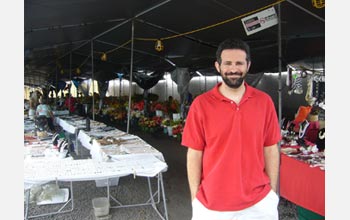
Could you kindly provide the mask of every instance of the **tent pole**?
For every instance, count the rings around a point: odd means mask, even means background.
[[[171,1],[172,0],[166,0],[162,2],[147,9],[139,13],[132,18],[126,19],[128,20],[123,20],[122,22],[111,28],[95,36],[91,39],[91,41],[95,40],[112,31],[118,28],[131,21],[133,21],[133,19],[141,16]],[[69,52],[72,52],[79,49],[88,43],[90,41],[85,41],[80,45],[75,48],[74,48]],[[69,53],[66,53],[59,57],[58,59],[60,59],[66,56]],[[46,64],[48,65],[53,62],[53,61]]]
[[[55,97],[56,95],[55,102],[57,106],[58,98],[58,91],[59,93],[58,86],[58,73],[57,75],[58,69],[56,64],[55,70],[56,84],[55,82],[56,86],[55,91]]]
[[[167,82],[168,74],[170,73],[166,73],[165,84],[165,94],[164,101],[168,100],[167,99],[168,89],[168,80]]]
[[[278,45],[278,69],[279,73],[278,78],[279,78],[278,89],[278,112],[279,122],[281,123],[282,117],[282,72],[282,51],[281,32],[281,8],[279,3],[278,5]],[[282,126],[281,124],[279,125]]]
[[[180,34],[182,33],[166,28],[159,25],[154,24],[141,19],[136,19],[138,22],[146,24],[152,27],[156,28],[160,30],[166,31],[173,34]],[[202,40],[186,35],[183,35],[182,37],[193,41],[202,45],[204,45],[213,48],[217,48],[218,45],[214,45],[210,43],[202,41]]]
[[[128,107],[127,124],[127,131],[125,131],[129,134],[130,121],[131,111],[131,100],[132,88],[132,84],[133,66],[133,58],[134,40],[134,20],[132,20],[131,33],[131,53],[130,70],[129,87],[129,96]]]
[[[100,22],[85,22],[73,24],[57,25],[41,27],[28,29],[24,32],[25,34],[40,31],[46,31],[59,30],[73,28],[78,28],[82,26],[95,25],[110,23],[116,22],[120,22],[126,20],[125,18],[118,18],[120,19],[115,19],[107,20]]]
[[[72,53],[68,54],[70,55],[69,58],[69,74],[70,84],[71,82],[69,89],[68,93],[69,92],[68,96],[69,98],[68,102],[69,110],[71,105],[71,100],[70,95],[71,97],[72,82]]]
[[[172,0],[167,0],[163,2],[162,2],[147,9],[139,13],[132,18],[126,20],[116,26],[115,26],[104,32],[97,35],[98,36],[93,37],[93,40],[95,40],[100,37],[112,31],[122,25],[129,22],[130,21],[134,22],[134,18],[136,18],[141,16],[159,7],[164,4],[168,3],[168,2]]]
[[[281,33],[281,3],[279,3],[278,6],[278,69],[279,73],[278,78],[279,78],[278,83],[278,118],[280,126],[281,129],[282,125],[282,123],[281,125],[282,119],[282,76],[281,72],[282,68],[282,52]],[[280,178],[278,175],[277,186],[277,194],[280,195]],[[279,148],[282,147],[278,143],[279,153],[281,149]]]
[[[140,50],[134,48],[133,51],[138,53],[151,56],[159,58],[164,60],[172,65],[175,65],[172,63],[170,63],[168,59],[163,56],[161,56],[154,54],[144,51]],[[107,42],[105,41],[97,40],[95,41],[101,43],[115,47],[118,47],[122,45]],[[125,46],[122,46],[124,47],[120,47],[126,50],[132,51],[131,50],[131,49]]]
[[[91,81],[92,83],[92,91],[93,89],[92,98],[92,120],[95,120],[94,104],[94,60],[93,45],[93,40],[91,40],[91,65],[92,71],[91,69],[92,75]],[[87,112],[86,114],[88,114]]]
[[[116,80],[114,78],[113,82],[114,80],[114,97],[117,97],[116,92],[116,88],[117,90],[116,85]]]

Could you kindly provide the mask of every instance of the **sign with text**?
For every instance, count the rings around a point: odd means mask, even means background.
[[[278,22],[277,15],[275,11],[274,7],[272,7],[254,14],[241,19],[243,25],[247,35],[250,35],[270,27],[277,24]]]

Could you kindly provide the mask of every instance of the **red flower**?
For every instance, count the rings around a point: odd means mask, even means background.
[[[162,106],[160,103],[157,103],[155,106],[155,110],[162,110],[163,107]]]
[[[173,133],[174,135],[181,134],[182,134],[183,130],[183,125],[181,124],[179,124],[173,127]]]
[[[159,116],[154,116],[153,118],[152,116],[152,121],[153,121],[158,125],[160,126],[162,122],[162,118]]]
[[[142,111],[144,108],[144,101],[143,100],[138,102],[137,102],[133,104],[133,109],[136,110]]]

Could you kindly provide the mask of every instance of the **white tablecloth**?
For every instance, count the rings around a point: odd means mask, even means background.
[[[167,166],[162,153],[137,136],[129,134],[118,129],[109,127],[104,124],[99,122],[91,121],[90,132],[80,128],[86,120],[82,120],[74,115],[73,121],[66,116],[64,118],[58,118],[58,121],[62,128],[68,132],[77,134],[77,138],[80,142],[82,146],[90,150],[92,160],[96,162],[104,162],[109,161],[118,162],[127,160],[136,162],[138,160],[142,161],[155,158],[166,165],[161,170],[166,172]],[[108,138],[118,142],[119,143],[112,142],[108,145],[101,144],[101,138],[108,142]],[[129,172],[123,173],[123,172],[115,176],[118,177],[123,175],[132,174]],[[152,165],[151,167],[152,173],[160,171],[158,170],[153,170]],[[146,163],[141,166],[146,166],[149,164]],[[100,179],[105,179],[105,177],[101,177]],[[109,178],[113,178],[110,175]],[[135,171],[132,167],[131,169]],[[139,169],[138,173],[140,173]]]

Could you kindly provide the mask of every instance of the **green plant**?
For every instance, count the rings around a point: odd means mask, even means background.
[[[173,121],[168,118],[166,118],[162,120],[161,125],[166,126],[164,127],[171,126],[171,121]]]

